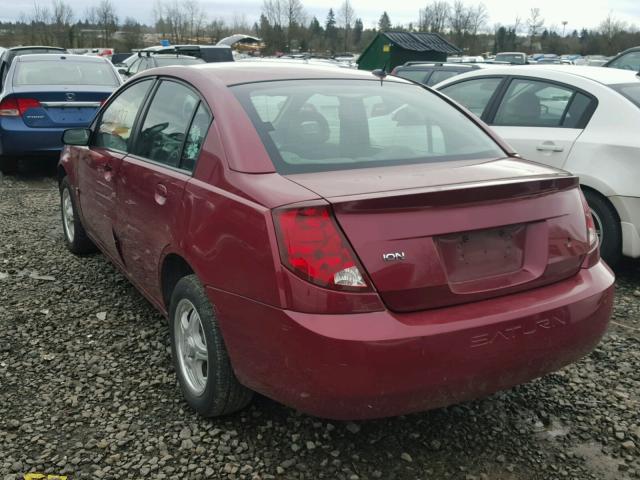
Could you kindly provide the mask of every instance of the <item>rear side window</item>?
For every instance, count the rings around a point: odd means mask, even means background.
[[[458,71],[446,70],[435,70],[432,74],[428,82],[428,86],[432,86],[437,84],[445,80],[453,77],[458,75],[463,72]]]
[[[68,60],[57,60],[53,61],[37,61],[19,62],[13,75],[13,84],[17,86],[60,85],[85,85],[118,86],[119,82],[111,66],[105,62],[84,62]]]
[[[129,152],[129,141],[133,127],[138,113],[153,82],[154,81],[150,79],[138,82],[127,88],[118,95],[107,107],[102,114],[98,124],[97,130],[94,143],[95,146],[123,152]]]
[[[418,70],[412,70],[405,69],[399,70],[396,74],[397,76],[413,81],[420,83],[424,83],[426,77],[430,71]]]
[[[574,91],[568,88],[542,81],[521,79],[513,79],[497,111],[493,124],[500,126],[561,127],[569,103],[572,99]]]
[[[490,78],[482,78],[470,80],[454,84],[441,89],[442,92],[464,106],[480,118],[502,80],[502,78],[494,77]]]
[[[188,132],[182,156],[181,168],[191,171],[193,171],[203,143],[212,120],[212,116],[206,106],[201,102],[196,112]]]
[[[185,141],[188,128],[200,100],[195,92],[182,84],[170,81],[162,81],[151,102],[142,125],[133,153],[142,157],[176,168],[180,166],[182,148]]]
[[[505,154],[488,135],[461,112],[436,95],[416,85],[389,80],[381,83],[375,80],[318,80],[296,81],[291,80],[237,85],[232,90],[249,115],[265,146],[277,170],[284,174],[446,161],[501,158]],[[273,102],[264,98],[271,97]]]

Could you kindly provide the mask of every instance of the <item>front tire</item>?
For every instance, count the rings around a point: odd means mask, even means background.
[[[189,275],[179,280],[171,296],[169,318],[172,355],[177,377],[183,394],[188,404],[202,416],[211,417],[228,414],[244,408],[252,399],[253,392],[239,383],[234,373],[218,324],[217,318],[202,286],[195,275]]]
[[[587,190],[583,190],[584,194],[591,211],[600,242],[600,255],[608,265],[613,267],[620,261],[622,254],[621,248],[622,244],[622,236],[620,222],[613,208],[606,199],[594,192]]]
[[[61,212],[62,216],[63,234],[66,246],[68,250],[77,255],[92,253],[97,250],[95,245],[88,236],[79,217],[73,192],[67,177],[64,177],[60,184]]]

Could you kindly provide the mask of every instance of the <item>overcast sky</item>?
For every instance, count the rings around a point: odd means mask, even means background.
[[[611,0],[607,1],[579,0],[537,0],[533,1],[511,0],[483,0],[490,14],[489,24],[511,24],[518,15],[525,22],[532,7],[540,8],[546,26],[555,26],[562,30],[562,21],[568,21],[566,32],[585,27],[594,29],[610,12],[618,19],[640,26],[640,0]],[[357,16],[362,18],[367,27],[374,26],[383,11],[387,11],[393,24],[404,24],[417,21],[419,9],[429,2],[425,0],[404,0],[392,2],[385,0],[351,0]],[[236,16],[244,16],[249,23],[253,23],[259,17],[262,4],[262,0],[225,0],[221,1],[201,0],[209,18],[220,17],[230,21]],[[144,23],[153,23],[152,8],[155,0],[111,0],[117,9],[120,18],[131,16]],[[0,19],[5,20],[16,20],[21,13],[30,13],[33,8],[34,0],[0,0]],[[302,0],[309,16],[315,15],[323,22],[330,7],[338,8],[342,0]],[[87,6],[99,0],[64,0],[73,7],[77,16],[83,16]],[[49,0],[36,0],[41,5],[50,5]],[[479,2],[467,0],[466,4],[475,4]]]

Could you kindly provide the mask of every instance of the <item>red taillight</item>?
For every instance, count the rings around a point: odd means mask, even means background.
[[[587,229],[587,236],[589,247],[589,251],[582,265],[583,268],[589,268],[596,264],[600,260],[599,245],[599,240],[595,224],[591,212],[591,210],[585,197],[582,192],[580,192],[585,218]]]
[[[339,229],[328,207],[324,206],[313,206],[300,208],[280,210],[275,211],[274,215],[281,259],[284,265],[302,278],[321,287],[362,292],[370,290],[359,265],[351,248]]]
[[[11,116],[15,117],[19,116],[23,116],[26,111],[32,108],[39,108],[41,105],[38,100],[30,98],[14,98],[7,98],[0,102],[0,116]]]

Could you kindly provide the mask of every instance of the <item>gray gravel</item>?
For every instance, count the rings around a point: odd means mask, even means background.
[[[166,322],[101,255],[75,259],[63,246],[55,179],[36,173],[24,178],[5,177],[0,186],[0,457],[0,480],[22,479],[25,472],[67,474],[72,479],[190,479],[213,478],[246,479],[292,478],[305,479],[532,479],[620,479],[640,477],[640,262],[626,261],[619,270],[614,322],[600,346],[581,362],[536,381],[486,399],[444,409],[392,419],[352,423],[330,422],[306,416],[259,396],[246,411],[221,419],[203,420],[188,409],[182,399],[172,370]]]

